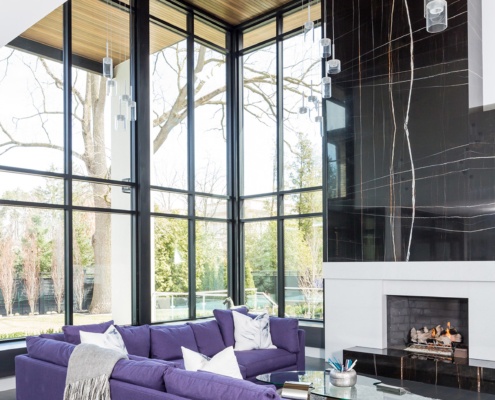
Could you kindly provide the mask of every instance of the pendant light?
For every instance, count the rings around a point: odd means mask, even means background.
[[[330,74],[336,74],[341,72],[341,64],[340,60],[335,58],[335,30],[334,9],[334,0],[332,0],[332,38],[333,42],[332,49],[332,59],[328,60],[327,65],[327,73]]]
[[[312,40],[314,43],[314,23],[311,19],[311,13],[310,4],[311,0],[308,0],[308,19],[304,24],[304,40],[306,40],[306,37],[308,33],[312,31],[312,36],[313,34]]]
[[[302,97],[302,105],[299,109],[299,114],[306,114],[308,112],[308,108],[305,105],[305,96],[303,92]]]
[[[436,33],[444,31],[448,26],[448,6],[446,0],[425,0],[425,8],[426,28],[427,32],[432,33]]]
[[[322,98],[326,99],[332,97],[331,78],[327,76],[326,76],[322,78],[321,87]]]

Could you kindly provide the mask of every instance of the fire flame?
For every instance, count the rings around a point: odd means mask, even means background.
[[[449,338],[450,339],[451,339],[450,328],[450,322],[447,322],[446,336],[445,334],[445,336]]]

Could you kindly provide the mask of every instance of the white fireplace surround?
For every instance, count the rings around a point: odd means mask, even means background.
[[[467,298],[469,318],[469,358],[474,359],[495,361],[494,333],[495,329],[495,261],[479,262],[466,261],[456,262],[335,262],[323,263],[323,274],[325,281],[325,357],[334,356],[341,358],[343,349],[357,346],[384,349],[387,343],[387,295],[410,296]]]

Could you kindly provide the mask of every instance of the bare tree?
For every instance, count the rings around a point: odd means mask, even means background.
[[[84,78],[85,84],[74,84],[72,88],[74,103],[73,119],[80,124],[84,151],[80,152],[73,151],[73,158],[82,162],[90,177],[110,178],[110,167],[106,154],[105,142],[104,115],[106,102],[105,81],[100,75],[76,70],[74,75],[76,83]],[[211,87],[198,77],[207,65],[220,66],[225,65],[225,58],[214,52],[208,51],[205,46],[197,45],[194,70],[196,75],[194,82],[182,82],[187,60],[179,48],[175,49],[175,56],[164,61],[177,72],[177,96],[169,103],[162,101],[163,109],[154,110],[153,128],[157,128],[152,144],[154,154],[162,147],[172,131],[181,125],[187,117],[187,84],[193,84],[195,93],[195,107],[216,104],[225,109],[225,101],[221,98],[226,90],[225,84],[215,87]],[[34,62],[23,62],[30,71],[37,88],[32,91],[33,103],[36,112],[31,115],[17,117],[16,121],[25,120],[40,121],[40,130],[45,134],[45,139],[39,139],[41,135],[32,141],[26,141],[23,131],[7,126],[0,121],[0,156],[13,149],[21,147],[53,149],[63,151],[63,146],[56,143],[51,136],[51,132],[45,127],[46,117],[55,114],[63,114],[63,110],[51,110],[49,100],[48,87],[54,86],[61,91],[63,87],[63,81],[44,58],[39,58]],[[92,241],[95,268],[93,298],[89,310],[93,313],[107,313],[111,311],[111,231],[111,214],[98,212],[95,217]],[[274,119],[276,110],[273,96],[264,95],[263,87],[267,85],[275,85],[276,75],[252,67],[245,63],[250,73],[244,80],[246,90],[252,92],[256,99],[244,109],[260,118],[264,115]],[[107,189],[102,184],[91,184],[93,206],[102,209],[111,207]],[[295,93],[302,94],[302,90],[309,87],[303,76],[299,79],[284,76],[284,88]],[[47,85],[38,78],[41,73],[51,80]],[[15,64],[9,59],[4,77],[8,76],[7,69]],[[160,57],[166,58],[165,49],[156,59]],[[34,95],[38,96],[35,104]],[[289,115],[294,110],[287,110]]]
[[[15,266],[15,258],[16,258],[13,239],[11,234],[7,233],[0,241],[0,288],[4,301],[7,316],[13,315],[13,301],[16,293]]]
[[[56,229],[54,229],[53,240],[52,244],[53,248],[52,255],[53,253],[52,260],[51,275],[53,284],[54,294],[55,299],[57,307],[57,312],[61,314],[64,297],[64,236],[61,228],[62,224],[58,224]]]
[[[24,286],[30,309],[30,314],[34,314],[36,310],[36,304],[39,298],[40,290],[40,254],[37,241],[37,234],[30,214],[28,213],[27,218],[25,236],[23,242],[23,266],[22,275],[24,283]]]

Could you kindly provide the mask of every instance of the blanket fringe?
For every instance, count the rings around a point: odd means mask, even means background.
[[[74,382],[66,386],[64,392],[64,400],[110,400],[110,389],[108,377],[105,375],[101,375],[101,376],[90,379]]]

